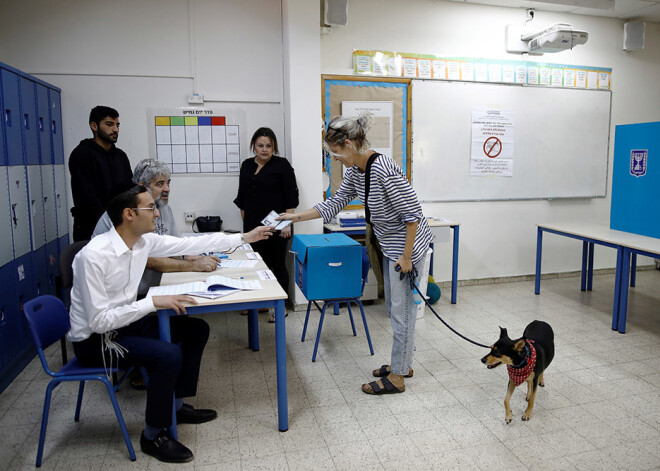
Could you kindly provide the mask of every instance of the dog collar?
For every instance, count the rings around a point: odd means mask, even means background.
[[[507,365],[507,368],[510,380],[517,386],[523,383],[529,376],[534,369],[536,361],[536,351],[532,343],[534,342],[526,339],[526,349],[527,353],[525,358],[521,364],[517,366]]]

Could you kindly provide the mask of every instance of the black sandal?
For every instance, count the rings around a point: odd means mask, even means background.
[[[373,370],[372,375],[375,377],[379,377],[379,378],[388,376],[390,374],[391,370],[390,365],[383,365],[377,370]],[[413,377],[414,372],[412,368],[410,368],[408,375],[403,375],[404,378],[409,378]],[[387,369],[390,368],[390,370]]]
[[[390,394],[401,393],[405,391],[405,386],[401,389],[399,389],[392,384],[387,377],[383,377],[380,381],[383,383],[383,389],[379,386],[377,381],[374,381],[367,384],[363,384],[362,388],[362,392],[373,395]],[[371,391],[364,388],[367,386],[371,387]]]

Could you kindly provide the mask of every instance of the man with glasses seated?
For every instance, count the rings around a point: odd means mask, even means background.
[[[155,232],[160,235],[180,236],[169,202],[171,175],[169,168],[162,162],[155,159],[144,159],[137,164],[133,173],[133,183],[146,188],[153,198],[159,211],[159,215],[156,219],[156,227]],[[184,257],[150,257],[148,261],[138,288],[138,300],[145,297],[150,287],[159,285],[162,277],[162,273],[171,272],[210,272],[215,270],[220,259],[214,255],[210,256],[191,255]],[[113,225],[106,211],[96,224],[92,237],[105,233],[111,229]],[[141,374],[140,370],[136,369],[130,374],[130,384],[134,389],[141,390],[146,389],[146,384]]]
[[[71,341],[78,361],[85,367],[116,366],[121,368],[146,367],[149,376],[145,417],[146,425],[139,442],[143,452],[161,461],[177,463],[193,460],[192,452],[171,436],[168,430],[172,423],[172,410],[175,405],[178,423],[202,423],[215,419],[218,413],[209,409],[198,409],[183,403],[183,398],[196,395],[201,359],[209,334],[209,326],[203,319],[181,315],[171,317],[172,344],[159,339],[158,317],[146,315],[158,309],[172,309],[178,313],[187,314],[183,303],[196,303],[193,297],[182,295],[147,297],[137,302],[137,292],[140,279],[150,256],[165,257],[216,251],[227,251],[242,244],[263,240],[272,235],[273,226],[262,226],[244,234],[214,233],[197,237],[181,238],[154,233],[159,211],[151,194],[143,187],[135,186],[113,198],[108,205],[108,214],[114,226],[109,231],[94,238],[76,255],[73,264],[73,282],[70,314],[71,328],[66,338]]]

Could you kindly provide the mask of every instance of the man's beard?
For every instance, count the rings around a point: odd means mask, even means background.
[[[155,200],[155,204],[158,210],[168,205],[168,201],[163,200],[159,197]]]

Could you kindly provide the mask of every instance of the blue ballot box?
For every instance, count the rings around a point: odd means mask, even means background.
[[[292,249],[296,258],[296,283],[308,300],[330,299],[352,297],[359,297],[361,293],[361,273],[362,245],[344,234],[336,233],[334,234],[312,234],[296,235],[293,240]]]

